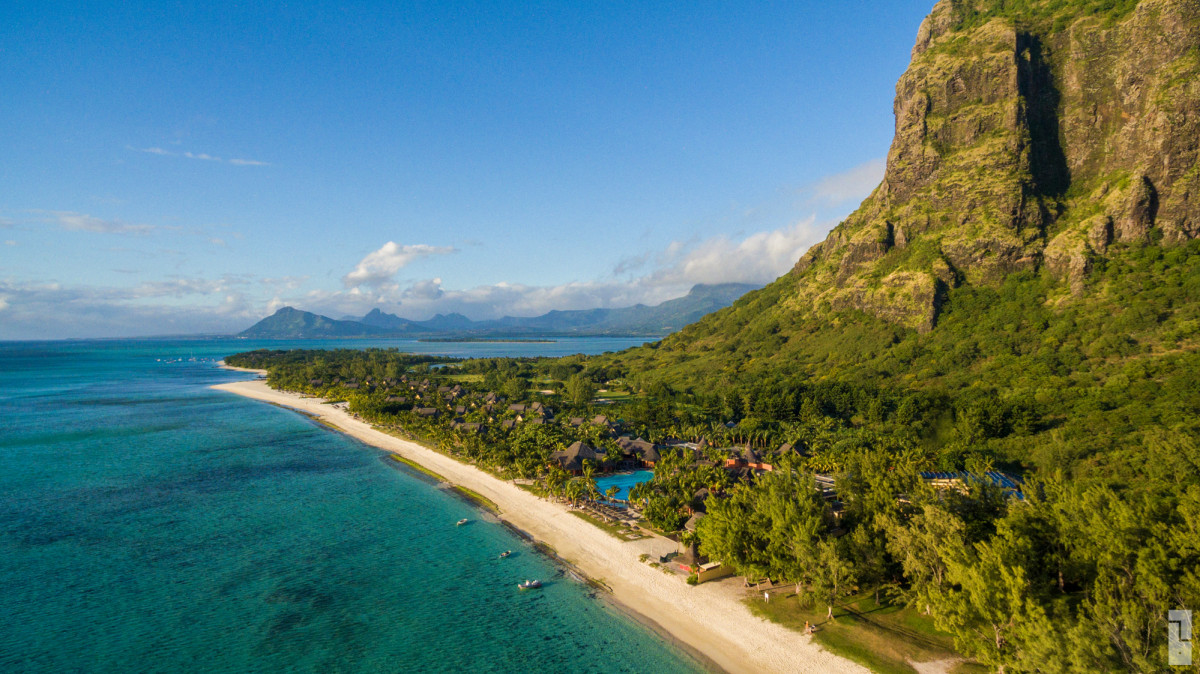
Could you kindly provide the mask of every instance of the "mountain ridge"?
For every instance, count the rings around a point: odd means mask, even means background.
[[[446,335],[469,336],[508,335],[662,335],[694,322],[706,314],[730,304],[739,296],[760,286],[750,284],[726,283],[722,284],[697,284],[690,289],[687,295],[652,306],[640,304],[631,307],[576,310],[554,310],[535,317],[506,317],[492,320],[474,321],[459,313],[439,314],[422,321],[406,319],[375,308],[360,318],[338,320],[286,306],[239,334],[244,337],[275,338],[349,337],[370,336],[425,336]]]

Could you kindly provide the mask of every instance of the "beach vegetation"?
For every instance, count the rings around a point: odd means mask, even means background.
[[[428,468],[416,462],[394,453],[390,453],[386,456],[391,460],[401,464],[412,470],[427,476],[440,483],[448,482],[444,477]]]
[[[813,627],[812,637],[817,643],[833,652],[856,662],[876,672],[914,674],[917,670],[912,663],[950,662],[949,671],[963,674],[967,672],[961,657],[955,650],[952,636],[936,628],[930,619],[901,604],[875,602],[870,593],[849,597],[834,610],[835,620],[826,620],[826,608],[807,601],[806,596],[783,592],[773,592],[769,602],[763,602],[761,595],[746,602],[752,612],[800,632]]]
[[[473,503],[494,514],[500,514],[501,512],[498,506],[491,500],[475,491],[460,485],[453,485],[453,489],[458,493]]]
[[[700,552],[752,578],[788,585],[834,640],[844,622],[861,625],[841,608],[864,598],[934,625],[955,651],[991,668],[1032,669],[1034,661],[1101,670],[1152,669],[1164,646],[1166,608],[1200,604],[1200,449],[1200,357],[1196,350],[1200,308],[1177,298],[1200,293],[1200,243],[1169,249],[1147,246],[1108,260],[1097,278],[1107,302],[1056,303],[1052,284],[1035,274],[1014,274],[996,286],[963,286],[948,291],[936,331],[919,334],[852,311],[837,314],[837,329],[779,320],[759,335],[755,317],[773,311],[757,294],[663,342],[617,355],[446,361],[384,351],[258,352],[227,358],[229,364],[267,369],[271,386],[348,402],[351,412],[389,432],[415,438],[500,476],[535,482],[525,488],[575,502],[600,498],[594,476],[616,468],[612,425],[654,443],[694,443],[662,447],[653,479],[635,486],[628,497],[650,529],[669,535],[693,524]],[[577,440],[602,451],[584,475],[569,473],[549,457]],[[614,401],[569,393],[585,383],[632,394]],[[921,474],[940,470],[968,476],[952,487],[935,487]],[[1017,479],[1018,489],[1004,489],[981,477],[998,470]],[[529,410],[536,403],[549,410],[538,424]],[[609,424],[569,423],[601,415]],[[787,335],[782,344],[764,347],[773,335]]]

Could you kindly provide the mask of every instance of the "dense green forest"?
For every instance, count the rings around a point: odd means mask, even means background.
[[[1193,433],[1156,424],[1145,428],[1124,465],[1098,464],[1082,480],[1069,477],[1085,459],[1064,453],[1060,466],[1026,469],[1024,492],[1019,499],[984,479],[966,481],[960,489],[934,489],[919,470],[964,468],[979,476],[995,466],[990,444],[1029,442],[1054,430],[1037,407],[975,394],[959,399],[947,391],[886,389],[856,383],[778,376],[756,384],[676,389],[658,380],[630,390],[609,358],[447,360],[383,350],[249,352],[227,358],[229,364],[268,369],[270,385],[350,402],[351,411],[387,430],[422,441],[506,477],[537,478],[548,494],[574,500],[600,497],[593,477],[614,467],[620,454],[608,423],[572,426],[568,420],[603,413],[624,432],[662,442],[671,438],[706,441],[704,451],[664,448],[653,479],[632,494],[650,525],[678,535],[750,577],[790,582],[811,602],[831,608],[852,594],[868,592],[915,607],[953,635],[961,651],[986,664],[1022,671],[1145,671],[1164,661],[1166,608],[1195,605],[1200,595],[1200,454]],[[578,439],[591,444],[613,459],[590,465],[582,476],[567,475],[549,457]],[[729,469],[728,462],[749,447],[775,468],[767,472]],[[519,422],[510,405],[543,404],[550,422]],[[837,493],[832,499],[814,482],[818,473],[833,477]],[[681,527],[696,512],[706,512],[693,533]],[[1197,388],[1175,393],[1194,406]],[[601,391],[626,394],[611,401],[592,398]],[[419,408],[439,411],[422,417]]]
[[[942,467],[962,465],[972,456],[1002,464],[1135,489],[1162,470],[1161,458],[1129,448],[1154,446],[1164,438],[1195,438],[1200,431],[1200,305],[1189,298],[1200,297],[1200,240],[1180,247],[1134,247],[1107,261],[1092,276],[1087,297],[1063,297],[1051,274],[1015,273],[997,287],[964,286],[948,291],[936,329],[926,333],[899,327],[859,312],[828,312],[822,322],[782,308],[781,296],[794,281],[789,276],[663,341],[618,354],[587,359],[588,371],[626,376],[643,388],[725,393],[769,389],[799,380],[801,388],[853,390],[853,404],[825,408],[858,428],[876,429],[891,437],[907,437],[943,457]]]

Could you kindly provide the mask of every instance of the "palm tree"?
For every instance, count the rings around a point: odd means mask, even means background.
[[[593,494],[599,494],[594,477],[595,469],[591,461],[584,461],[582,474],[582,478],[584,493],[591,501]]]
[[[564,486],[569,478],[568,474],[558,464],[551,464],[548,469],[544,477],[547,490],[552,497],[557,497],[559,492]]]
[[[583,482],[578,478],[572,478],[566,483],[564,491],[568,499],[574,504],[576,503],[583,494],[585,488]]]
[[[650,482],[642,482],[633,486],[630,490],[628,497],[630,503],[644,503],[650,496],[653,492],[653,488],[650,486]]]

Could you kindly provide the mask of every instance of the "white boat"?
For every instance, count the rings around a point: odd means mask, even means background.
[[[457,523],[457,526],[460,526],[466,524],[469,520],[466,518],[462,518],[464,519],[460,519]]]
[[[501,559],[506,558],[511,555],[511,549],[500,554],[499,556]]]
[[[517,586],[520,590],[530,589],[534,589],[541,588],[542,584],[540,580],[527,580]]]

